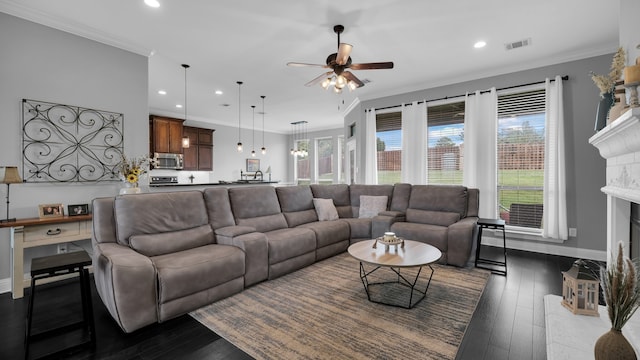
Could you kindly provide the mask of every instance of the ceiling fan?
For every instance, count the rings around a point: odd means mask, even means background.
[[[352,90],[364,86],[363,82],[347,69],[354,70],[392,69],[394,65],[393,62],[385,62],[365,63],[353,64],[350,56],[352,45],[340,42],[340,35],[344,30],[344,25],[335,25],[333,29],[337,35],[338,51],[329,55],[326,60],[326,65],[294,62],[287,63],[288,66],[297,67],[318,67],[332,69],[322,74],[305,84],[305,86],[311,87],[321,82],[321,86],[326,90],[332,85],[335,92],[340,94],[345,86]]]

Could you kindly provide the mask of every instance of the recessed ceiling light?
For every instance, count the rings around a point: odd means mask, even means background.
[[[224,92],[220,90],[216,90],[215,93],[217,95],[222,95],[223,93]]]
[[[164,90],[160,90],[159,89],[158,94],[162,95],[166,95],[168,93]]]
[[[178,104],[176,104],[176,108],[182,108],[183,106],[184,105]]]
[[[478,48],[476,49],[482,48],[486,46],[486,42],[484,41],[479,41],[474,44],[474,48]]]
[[[144,0],[144,2],[147,6],[155,8],[157,8],[161,5],[160,4],[157,0]]]

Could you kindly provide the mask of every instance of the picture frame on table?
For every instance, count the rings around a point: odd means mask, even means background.
[[[88,213],[88,204],[76,204],[74,205],[69,205],[67,206],[68,210],[68,215],[70,216],[87,215]]]
[[[255,173],[255,172],[260,170],[260,159],[246,159],[246,172],[249,173]]]
[[[64,208],[62,204],[43,204],[39,205],[39,218],[43,219],[46,218],[54,218],[63,217],[64,215]]]

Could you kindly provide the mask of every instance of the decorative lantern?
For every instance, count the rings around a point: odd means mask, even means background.
[[[561,304],[574,313],[578,314],[595,316],[599,316],[598,310],[599,288],[598,270],[595,265],[590,266],[585,260],[576,260],[572,266],[568,271],[562,272],[563,276],[563,291]]]

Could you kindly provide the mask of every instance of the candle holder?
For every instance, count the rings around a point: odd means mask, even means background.
[[[629,107],[632,108],[640,107],[640,105],[638,95],[638,91],[637,89],[640,84],[640,82],[636,82],[629,84],[625,83],[625,87],[630,90]]]

